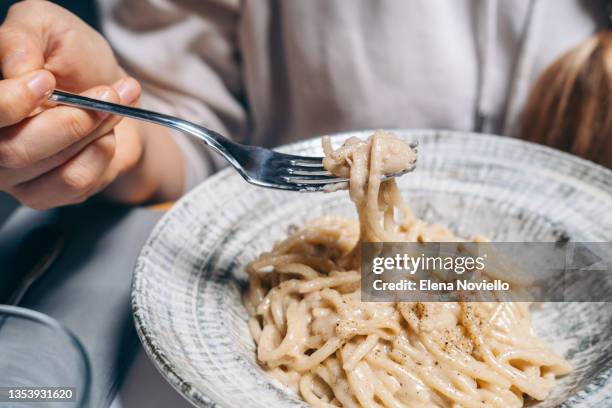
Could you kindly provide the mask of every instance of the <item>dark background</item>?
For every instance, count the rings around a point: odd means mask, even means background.
[[[98,19],[98,13],[94,0],[55,0],[52,2],[68,9],[79,16],[88,23],[96,28],[99,28]],[[7,11],[10,6],[18,2],[15,0],[0,0],[0,21],[4,20]]]

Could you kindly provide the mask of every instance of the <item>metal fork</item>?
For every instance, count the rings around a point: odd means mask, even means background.
[[[102,101],[57,90],[50,95],[49,100],[61,104],[79,107],[91,110],[100,111],[153,123],[174,129],[199,139],[212,149],[223,156],[239,173],[248,182],[258,186],[286,190],[311,192],[338,189],[347,184],[348,179],[336,177],[323,167],[322,157],[311,157],[286,154],[255,146],[242,145],[234,142],[214,131],[188,121],[167,115],[142,109]],[[389,175],[385,178],[396,177],[413,170],[416,166],[416,162],[403,172]],[[415,148],[416,144],[410,146]]]

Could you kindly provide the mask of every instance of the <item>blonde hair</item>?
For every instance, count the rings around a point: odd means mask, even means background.
[[[570,50],[560,57],[542,73],[532,89],[520,119],[520,134],[523,138],[555,147],[572,153],[612,168],[612,32],[606,31],[597,34]]]

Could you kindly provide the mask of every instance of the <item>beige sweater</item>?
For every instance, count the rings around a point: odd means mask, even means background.
[[[381,128],[435,128],[484,131],[512,135],[517,119],[530,87],[541,71],[565,50],[591,35],[595,24],[576,0],[188,0],[100,0],[105,32],[126,69],[143,83],[146,95],[142,103],[147,107],[199,122],[245,143],[272,146],[318,135],[347,130]],[[184,136],[176,135],[187,159],[188,189],[198,183],[219,165],[213,154]]]

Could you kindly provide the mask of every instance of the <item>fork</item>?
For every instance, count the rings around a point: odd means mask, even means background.
[[[285,190],[309,192],[320,191],[332,191],[347,186],[348,179],[335,176],[324,168],[322,157],[311,157],[286,154],[260,147],[239,144],[234,142],[214,131],[191,122],[164,114],[133,107],[102,101],[57,90],[49,96],[49,100],[59,104],[74,106],[91,110],[100,111],[144,121],[168,127],[197,138],[226,159],[239,173],[246,181],[257,186]],[[385,179],[399,176],[413,170],[417,166],[415,162],[403,172],[386,175]],[[413,143],[410,147],[415,148],[417,143]]]

